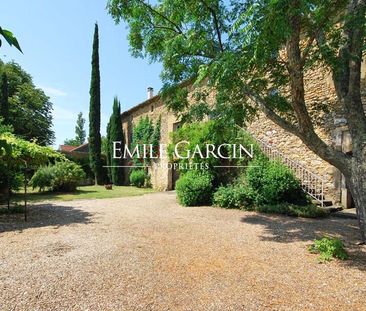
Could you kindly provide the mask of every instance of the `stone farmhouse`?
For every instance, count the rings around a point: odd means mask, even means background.
[[[352,199],[341,173],[334,167],[321,159],[304,145],[299,138],[283,130],[260,113],[257,119],[248,125],[247,129],[259,142],[268,156],[279,159],[292,168],[301,181],[305,190],[322,204],[341,204],[345,207],[352,207]],[[338,107],[337,100],[331,76],[329,72],[320,69],[306,74],[305,84],[306,98],[310,113],[322,126],[317,128],[318,135],[327,142],[346,153],[352,153],[352,145],[346,121]],[[161,144],[169,144],[169,134],[179,128],[180,123],[173,112],[169,111],[159,95],[153,96],[153,88],[148,88],[148,99],[145,101],[122,113],[122,125],[124,132],[126,144],[131,144],[133,127],[140,118],[147,116],[155,122],[161,117]],[[164,168],[151,166],[149,170],[153,187],[159,190],[173,190],[178,176],[177,172],[172,168],[167,167],[169,159],[160,159],[159,161],[164,164]],[[362,65],[363,96],[366,97],[366,64]],[[332,108],[330,112],[320,111],[312,108],[315,103],[318,108],[320,103]],[[128,167],[125,176],[128,178]]]

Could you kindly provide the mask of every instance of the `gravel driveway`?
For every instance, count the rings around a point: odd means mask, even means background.
[[[358,234],[356,220],[330,218],[323,220],[309,220],[206,207],[181,207],[176,203],[174,192],[149,194],[138,197],[51,203],[34,205],[30,210],[29,223],[0,218],[0,310],[230,310],[366,310],[366,247],[356,245]],[[308,254],[307,247],[312,239],[323,234],[340,235],[347,243],[352,260],[319,264],[316,255]]]

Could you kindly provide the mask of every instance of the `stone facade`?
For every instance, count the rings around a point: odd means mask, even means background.
[[[341,202],[345,205],[349,205],[350,201],[347,195],[346,185],[342,176],[337,169],[320,158],[303,144],[299,138],[285,131],[266,118],[263,114],[259,114],[258,118],[246,127],[254,137],[271,145],[292,160],[301,164],[317,175],[324,179],[326,198],[336,204]],[[306,74],[305,85],[306,101],[309,106],[309,112],[313,120],[316,120],[316,130],[319,136],[326,142],[335,146],[344,152],[351,152],[352,148],[349,134],[347,128],[347,121],[343,118],[337,101],[333,83],[330,73],[324,69],[320,68]],[[131,143],[133,125],[142,117],[148,116],[156,122],[161,115],[161,143],[169,144],[169,134],[175,130],[179,121],[172,112],[168,110],[159,96],[155,96],[123,113],[122,118],[122,124],[126,138],[126,143]],[[159,167],[149,169],[152,184],[155,189],[162,190],[171,190],[174,186],[174,172],[170,169]],[[362,66],[362,79],[366,81],[366,66]],[[169,159],[160,159],[160,163],[167,165]],[[213,94],[209,95],[209,100],[213,100]]]
[[[177,119],[172,112],[168,111],[168,110],[159,96],[155,96],[151,98],[127,111],[122,113],[122,125],[126,144],[130,145],[131,144],[133,128],[140,118],[148,116],[155,124],[158,120],[161,116],[161,130],[160,135],[162,144],[168,144],[169,140],[169,135],[179,123]],[[151,177],[151,181],[153,188],[161,191],[170,190],[173,188],[173,172],[171,169],[167,168],[169,161],[168,159],[153,160],[159,165],[154,166],[148,168]],[[126,183],[128,183],[128,170],[127,168],[124,175],[126,179]],[[123,165],[127,165],[130,161],[128,158]]]
[[[325,191],[326,199],[330,200],[335,204],[341,204],[346,207],[350,207],[352,203],[343,177],[340,172],[336,168],[320,158],[303,144],[300,139],[284,130],[266,118],[263,114],[259,114],[258,118],[247,127],[254,137],[261,140],[274,147],[291,159],[300,163],[316,174],[324,180]],[[334,86],[331,75],[328,71],[320,68],[306,74],[305,83],[305,97],[312,119],[316,121],[316,132],[323,140],[346,153],[352,152],[352,145],[350,135],[347,126],[347,120],[343,117],[337,100]],[[362,78],[363,90],[365,90],[366,84],[366,64],[363,62],[362,71]],[[366,112],[366,90],[362,94]],[[324,110],[314,109],[321,106]]]
[[[325,181],[325,191],[327,198],[334,202],[338,202],[340,197],[339,189],[335,184],[336,169],[331,165],[320,158],[305,146],[299,138],[285,131],[268,119],[261,113],[257,119],[248,126],[248,130],[252,133],[254,137],[263,141],[277,149],[291,159],[301,164],[306,167]],[[335,120],[337,102],[331,77],[326,71],[312,71],[306,76],[305,83],[305,87],[306,101],[310,108],[309,109],[312,118],[317,120],[318,125],[316,129],[317,134],[325,141],[329,144],[333,144],[336,125]],[[324,110],[329,109],[331,112],[326,113],[312,108],[315,104],[324,106]]]

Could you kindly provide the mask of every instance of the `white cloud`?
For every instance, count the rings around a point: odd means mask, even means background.
[[[55,105],[53,105],[53,116],[54,120],[76,120],[77,116],[77,113],[73,112],[75,111],[68,110],[62,107]]]
[[[47,95],[51,97],[54,96],[54,97],[65,96],[67,95],[67,93],[59,89],[50,87],[42,86],[37,86],[42,89],[46,94]]]

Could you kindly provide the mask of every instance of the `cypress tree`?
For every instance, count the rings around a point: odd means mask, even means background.
[[[109,137],[110,155],[111,175],[111,179],[114,185],[123,185],[123,171],[121,167],[117,167],[122,165],[122,159],[117,159],[113,158],[113,142],[116,141],[121,142],[122,149],[123,151],[124,141],[121,118],[121,112],[120,103],[115,96],[113,104],[113,110],[107,131],[109,130]]]
[[[107,125],[106,133],[107,131],[106,138],[107,143],[106,152],[106,161],[108,168],[107,167],[108,181],[111,182],[112,182],[112,168],[110,167],[112,164],[111,165],[112,149],[113,148],[112,143],[110,137],[110,120]]]
[[[8,82],[6,73],[4,71],[1,76],[0,91],[0,116],[3,118],[4,124],[8,124],[9,122],[9,110],[8,91]]]
[[[100,82],[99,59],[99,47],[98,26],[96,22],[95,26],[93,43],[92,62],[91,61],[92,69],[91,75],[90,94],[89,121],[89,155],[90,165],[95,177],[95,184],[100,184],[103,182],[102,177],[101,146],[100,123],[100,105],[101,107],[100,98]]]

